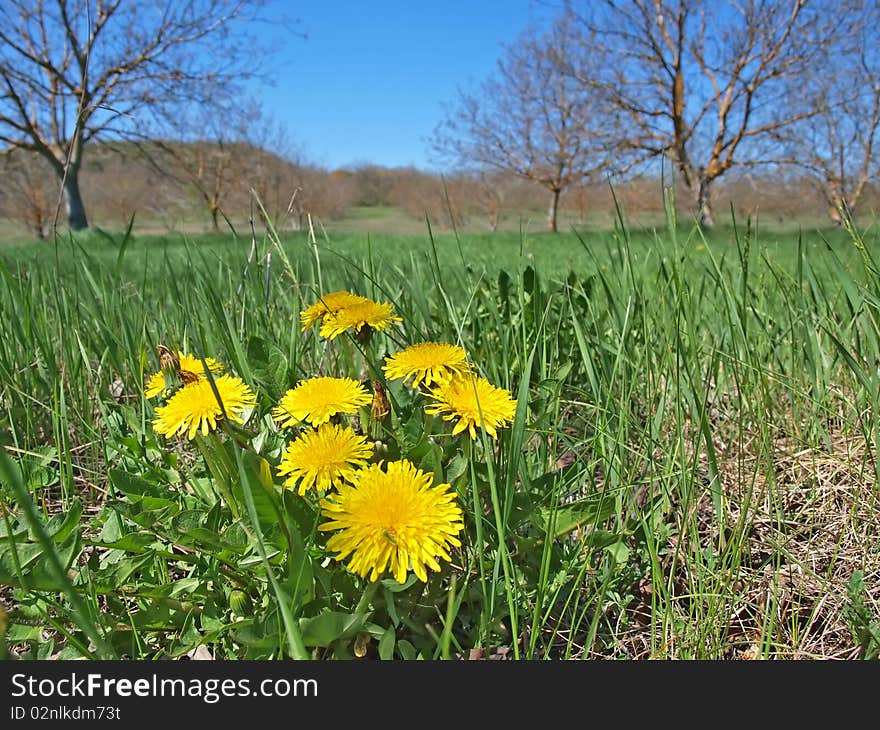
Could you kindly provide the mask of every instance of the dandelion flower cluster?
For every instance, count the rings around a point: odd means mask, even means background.
[[[440,415],[446,421],[458,420],[453,429],[453,436],[467,429],[472,439],[476,439],[476,427],[481,427],[493,438],[497,438],[497,428],[505,426],[514,420],[517,404],[508,391],[493,385],[483,377],[468,376],[452,378],[437,385],[429,391],[429,396],[434,402],[425,409],[426,413]]]
[[[361,406],[371,403],[371,397],[362,384],[350,378],[316,377],[301,381],[296,387],[287,391],[271,413],[281,427],[292,426],[304,420],[316,427],[326,422],[339,413],[354,413]]]
[[[386,363],[383,368],[387,378],[394,380],[403,378],[405,382],[411,378],[413,387],[417,388],[422,382],[426,387],[443,382],[457,375],[463,375],[471,371],[466,352],[459,346],[441,342],[422,342],[411,346],[386,358]]]
[[[452,423],[452,435],[466,432],[475,440],[478,428],[496,440],[498,429],[512,424],[518,404],[508,391],[479,376],[466,350],[448,342],[429,341],[413,344],[385,358],[382,368],[385,379],[371,369],[372,387],[349,377],[316,376],[303,379],[285,392],[270,411],[278,429],[294,429],[275,468],[280,485],[303,496],[313,492],[323,520],[318,529],[329,534],[326,543],[327,552],[356,575],[373,583],[386,573],[403,585],[410,573],[424,583],[460,545],[465,519],[454,488],[448,483],[434,484],[434,472],[424,472],[408,459],[381,461],[381,453],[396,453],[378,439],[393,416],[386,380],[400,380],[414,392],[430,399],[425,412]],[[162,368],[148,378],[144,391],[149,399],[164,395],[165,403],[154,410],[153,429],[165,437],[207,435],[225,419],[242,424],[257,404],[257,396],[242,379],[223,373],[223,366],[213,358],[202,359],[158,345]],[[383,332],[401,320],[390,303],[377,301],[345,291],[327,293],[299,314],[303,331],[316,325],[321,336],[331,340],[348,332],[363,342],[374,332]],[[345,417],[369,406],[370,416],[348,424]]]
[[[256,397],[247,384],[237,377],[226,374],[214,378],[213,383],[217,391],[216,395],[210,381],[203,378],[183,386],[170,398],[166,404],[156,409],[153,427],[156,432],[167,437],[185,434],[191,441],[199,431],[204,435],[215,429],[225,414],[228,419],[240,423],[244,422],[243,415],[246,410],[256,405]]]
[[[314,430],[306,431],[288,445],[282,457],[278,470],[279,475],[288,477],[284,482],[284,486],[292,489],[298,485],[298,494],[303,495],[311,488],[324,491],[340,484],[343,480],[351,481],[357,468],[364,466],[372,454],[372,448],[363,436],[358,435],[349,427],[343,427],[336,424],[325,424]]]
[[[376,463],[357,472],[353,485],[343,484],[331,495],[321,501],[322,513],[329,520],[318,527],[323,531],[339,530],[327,541],[327,549],[337,553],[336,560],[343,561],[349,558],[348,567],[356,574],[375,582],[387,569],[399,583],[404,583],[409,569],[423,582],[427,581],[427,569],[440,570],[438,559],[451,560],[448,549],[462,545],[457,535],[463,528],[462,512],[455,500],[456,495],[449,484],[432,485],[433,472],[424,473],[407,460],[388,462],[384,470]]]

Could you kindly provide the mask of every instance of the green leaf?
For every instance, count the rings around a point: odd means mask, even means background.
[[[135,213],[132,213],[126,229],[119,244],[117,256],[114,269],[117,277],[119,276],[122,268],[122,263],[129,243],[133,240],[132,231],[135,217]]]
[[[130,533],[116,540],[108,542],[94,541],[85,541],[86,546],[100,547],[138,554],[144,552],[150,545],[156,541],[156,537],[148,533]]]
[[[280,507],[274,485],[272,481],[271,468],[268,462],[262,457],[249,451],[243,451],[241,456],[248,483],[253,497],[256,513],[262,529],[265,533],[279,522]],[[232,485],[233,496],[241,504],[246,504],[241,480],[237,480]]]
[[[276,344],[270,343],[266,370],[269,383],[280,393],[286,389],[288,364],[286,355]]]
[[[388,615],[392,622],[393,626],[399,626],[401,622],[396,607],[395,594],[389,591],[387,587],[383,586],[383,593],[385,608]]]
[[[168,491],[155,483],[147,480],[140,476],[136,475],[117,469],[110,469],[108,475],[111,483],[115,489],[127,495],[148,496],[164,498],[168,496]]]
[[[271,629],[267,628],[265,620],[241,626],[234,631],[233,634],[235,641],[253,649],[276,649],[278,645],[278,636],[277,629]]]
[[[289,522],[294,522],[300,535],[313,535],[316,525],[317,515],[315,511],[306,500],[298,495],[293,490],[287,489],[283,489],[281,498],[283,507]]]
[[[15,539],[21,539],[26,540],[29,533],[27,526],[10,519],[8,527],[6,521],[0,521],[0,541],[6,541],[11,536]]]
[[[263,562],[262,556],[258,554],[253,554],[238,560],[238,566],[244,568],[259,565]],[[277,549],[268,549],[265,558],[271,562],[279,562],[271,560],[282,553]]]
[[[383,634],[378,643],[378,652],[381,660],[389,660],[393,659],[396,640],[396,634],[394,628],[389,626]]]
[[[445,471],[445,478],[447,482],[452,483],[467,472],[468,464],[468,458],[461,452],[456,452],[450,461]]]
[[[365,623],[366,615],[329,611],[310,618],[302,618],[298,621],[304,644],[308,647],[327,647],[336,640],[351,638],[359,632]]]
[[[123,584],[127,583],[130,577],[142,569],[150,565],[154,558],[153,552],[149,552],[142,555],[124,557],[123,559],[96,572],[92,576],[92,586],[95,591],[100,593],[109,592],[117,592]]]
[[[399,583],[396,579],[390,578],[381,579],[380,582],[384,588],[393,593],[399,593],[404,591],[414,584],[418,580],[414,573],[410,573],[407,577],[404,583]]]
[[[630,552],[630,548],[622,541],[618,541],[609,545],[604,548],[616,563],[621,566],[627,562]]]
[[[10,459],[9,458],[6,467],[9,471],[4,480],[0,480],[0,494],[3,494],[8,487],[7,484],[11,485],[14,482],[23,482],[24,480],[20,462]],[[13,499],[13,491],[8,492],[10,499]]]
[[[229,525],[221,534],[221,538],[225,547],[237,553],[243,553],[248,546],[249,542],[245,529],[240,521],[236,521]]]
[[[534,524],[545,533],[552,530],[551,538],[557,538],[578,529],[590,530],[601,524],[615,514],[615,507],[614,500],[600,495],[569,503],[555,508],[539,507],[534,513]]]
[[[287,380],[288,364],[286,354],[274,343],[256,335],[249,338],[247,346],[247,359],[254,377],[267,386],[271,396],[276,399],[284,392],[288,385]]]
[[[43,554],[43,547],[38,543],[18,543],[13,547],[9,541],[5,541],[0,548],[0,583],[4,583],[11,582],[10,577],[16,575],[15,565],[16,557],[18,563],[22,570],[26,568]],[[13,555],[13,549],[15,552],[15,558]]]
[[[165,524],[180,509],[175,503],[165,499],[150,497],[133,497],[129,500],[119,500],[108,502],[108,506],[137,524],[143,527],[151,528],[155,526]]]
[[[203,586],[203,580],[199,577],[189,577],[178,580],[171,584],[172,588],[169,595],[175,597],[184,594],[188,595],[196,590],[201,586]]]
[[[195,528],[200,527],[205,516],[205,512],[198,510],[182,510],[171,519],[170,524],[173,531],[181,533],[185,533]]]
[[[205,527],[196,527],[187,531],[183,536],[191,546],[198,547],[212,551],[221,551],[229,548],[219,537],[217,533]]]
[[[294,605],[304,605],[315,599],[315,584],[311,560],[306,551],[300,548],[293,551],[288,555],[288,574],[285,586],[293,597]]]
[[[402,659],[407,660],[412,660],[417,658],[417,653],[415,648],[412,643],[406,640],[401,640],[397,642],[397,649]]]
[[[3,584],[35,590],[60,591],[64,589],[64,582],[49,567],[43,557],[44,553],[41,543],[26,543],[17,545],[16,553],[21,572],[16,570],[11,548],[7,542],[6,549],[0,552],[0,584]],[[82,544],[78,529],[69,535],[67,541],[56,549],[56,554],[65,571],[69,569],[81,552]]]
[[[46,530],[52,538],[54,542],[63,543],[69,536],[79,525],[83,510],[81,500],[75,497],[69,510],[65,513],[53,516],[46,525]]]
[[[69,570],[82,551],[82,544],[80,527],[77,525],[77,529],[72,532],[64,544],[58,548],[58,554],[61,561],[64,566],[65,570]]]
[[[18,643],[24,643],[32,641],[42,641],[42,626],[33,626],[29,624],[20,624],[13,621],[8,626],[6,637],[7,642],[11,644]]]
[[[313,600],[315,596],[314,579],[311,560],[305,549],[303,540],[295,520],[289,518],[286,524],[291,544],[290,544],[287,559],[287,576],[285,587],[293,599],[295,606],[301,606]]]
[[[444,476],[443,468],[441,460],[442,456],[442,449],[438,444],[425,441],[426,447],[424,448],[420,457],[416,457],[416,466],[424,472],[429,472],[433,474],[435,483],[445,481]]]
[[[51,446],[45,446],[36,448],[32,456],[22,458],[20,464],[23,478],[29,491],[33,492],[38,489],[52,485],[58,482],[59,478],[57,455],[57,450]]]

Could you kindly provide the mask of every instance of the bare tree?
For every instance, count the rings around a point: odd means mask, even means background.
[[[194,108],[167,125],[173,136],[168,139],[149,139],[136,142],[137,155],[155,173],[161,175],[208,211],[213,231],[219,231],[221,218],[231,225],[229,213],[250,207],[251,189],[255,192],[267,214],[274,220],[287,208],[298,183],[292,181],[299,166],[300,151],[295,148],[285,127],[273,119],[256,101],[241,104],[219,118],[211,109]],[[131,154],[131,145],[123,145],[126,150]]]
[[[300,172],[304,164],[304,152],[294,141],[290,132],[284,124],[261,111],[248,126],[246,138],[254,148],[242,171],[242,180],[249,191],[253,190],[266,214],[274,226],[281,227],[287,223],[295,225],[293,219],[297,200],[303,193]]]
[[[94,138],[123,136],[158,128],[182,108],[198,105],[215,110],[233,104],[242,82],[258,75],[263,44],[247,30],[257,19],[263,2],[242,0],[199,0],[140,3],[111,0],[5,0],[0,5],[0,144],[36,152],[48,161],[62,185],[69,226],[79,230],[89,225],[78,179],[85,145]]]
[[[219,231],[221,217],[226,218],[225,210],[248,165],[248,158],[252,150],[247,138],[248,124],[237,113],[231,118],[219,118],[209,110],[197,109],[192,116],[182,117],[174,122],[173,128],[175,133],[173,138],[152,140],[137,145],[140,153],[157,172],[166,178],[174,181],[194,197],[209,214],[213,231]],[[193,139],[190,130],[199,130],[198,138]]]
[[[139,226],[150,226],[161,220],[165,225],[178,219],[188,217],[191,207],[190,191],[173,181],[142,157],[138,144],[114,142],[110,143],[96,142],[90,145],[89,154],[82,172],[82,191],[94,216],[103,222],[115,221],[127,223],[133,215],[137,216]]]
[[[711,185],[733,167],[780,162],[776,134],[816,112],[812,100],[803,98],[791,105],[790,86],[817,72],[816,65],[826,47],[833,43],[842,20],[835,3],[800,0],[754,0],[706,2],[699,0],[606,0],[602,3],[568,2],[567,12],[580,43],[580,51],[568,67],[586,89],[596,89],[610,100],[620,124],[626,128],[626,145],[643,161],[665,155],[671,160],[693,199],[702,224],[713,225]]]
[[[225,212],[227,200],[235,184],[238,183],[248,150],[242,148],[242,144],[228,138],[224,133],[213,139],[205,139],[187,143],[173,143],[165,145],[165,149],[177,159],[180,164],[178,170],[182,172],[196,196],[208,210],[211,218],[212,230],[217,233],[220,229],[220,217],[229,220]]]
[[[439,159],[465,168],[492,169],[508,172],[541,185],[550,192],[547,221],[549,230],[556,231],[560,196],[568,186],[609,166],[616,155],[610,143],[613,135],[607,125],[609,117],[601,113],[601,95],[587,92],[564,71],[560,60],[569,55],[572,36],[564,18],[544,33],[529,29],[514,43],[506,47],[495,74],[484,80],[475,92],[459,92],[457,103],[436,129],[430,143]]]
[[[473,211],[473,206],[476,191],[464,175],[443,176],[423,171],[410,166],[394,168],[389,171],[392,183],[389,195],[391,204],[406,212],[416,220],[427,220],[433,226],[449,229],[462,227],[467,224],[469,216]]]
[[[393,174],[389,169],[373,163],[359,163],[351,170],[352,178],[357,190],[357,205],[372,207],[386,206],[390,204],[391,190],[394,183]]]
[[[840,223],[839,211],[844,210],[854,214],[871,180],[876,179],[880,170],[880,156],[878,150],[880,119],[880,6],[873,0],[848,0],[846,8],[841,9],[848,25],[841,29],[841,42],[826,50],[820,67],[793,90],[794,95],[807,93],[816,100],[816,113],[788,130],[781,139],[794,162],[808,173],[827,204],[830,216],[836,223]]]
[[[531,206],[531,201],[524,200],[520,191],[528,182],[507,172],[493,169],[482,169],[462,177],[459,184],[467,187],[467,194],[472,208],[484,218],[489,231],[497,231],[507,215],[518,208],[522,210]]]

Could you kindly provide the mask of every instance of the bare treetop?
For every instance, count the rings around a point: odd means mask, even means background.
[[[141,134],[161,128],[164,121],[192,103],[218,109],[234,104],[243,83],[259,75],[266,49],[257,25],[264,3],[239,0],[190,0],[186,2],[134,2],[91,0],[6,0],[0,6],[0,144],[35,151],[48,160],[64,186],[70,224],[75,229],[88,225],[76,182],[85,142],[102,135]]]
[[[808,173],[825,200],[832,218],[839,223],[841,210],[854,214],[870,182],[880,174],[880,160],[877,155],[878,133],[880,126],[880,5],[874,0],[849,0],[844,16],[849,26],[842,42],[825,52],[819,71],[805,78],[793,94],[813,100],[815,114],[788,128],[780,136],[780,143],[793,162]]]
[[[439,157],[462,168],[493,169],[510,172],[544,186],[551,194],[547,225],[555,232],[559,195],[570,184],[612,167],[620,150],[614,146],[614,119],[602,111],[600,95],[586,93],[572,77],[564,73],[561,61],[569,55],[572,36],[567,26],[567,18],[562,18],[544,33],[530,28],[515,43],[506,48],[495,74],[484,80],[477,91],[459,94],[457,104],[435,131],[431,144]]]
[[[601,4],[569,2],[566,8],[580,39],[580,52],[569,68],[585,87],[604,90],[627,133],[627,147],[641,153],[639,160],[661,155],[670,157],[687,188],[693,192],[703,223],[712,223],[710,184],[734,166],[775,162],[774,134],[815,113],[815,107],[808,98],[793,103],[790,86],[814,72],[828,44],[835,43],[846,23],[844,11],[819,0],[748,0],[744,2],[702,2],[698,0],[607,0]],[[603,59],[614,58],[613,64],[595,64],[597,51]]]

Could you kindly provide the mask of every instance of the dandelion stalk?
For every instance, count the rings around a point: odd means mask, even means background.
[[[472,511],[475,523],[477,571],[483,598],[482,605],[483,609],[480,615],[480,627],[477,645],[484,646],[488,640],[488,619],[493,610],[492,605],[494,597],[489,594],[484,573],[484,552],[483,511],[479,493],[473,454],[473,442],[469,439],[464,439],[465,457],[468,463],[471,483]]]
[[[362,615],[366,613],[379,587],[380,583],[375,581],[368,582],[362,595],[354,611],[355,615]]]

